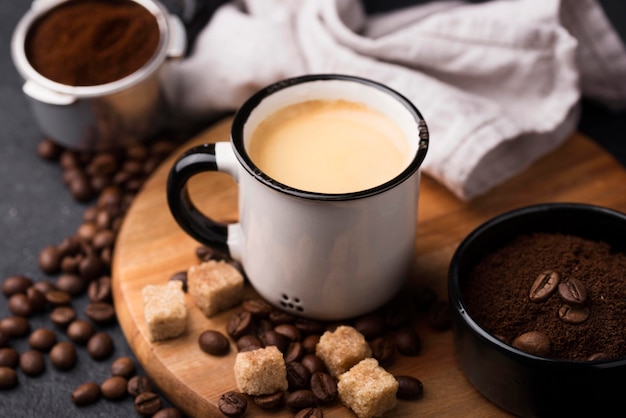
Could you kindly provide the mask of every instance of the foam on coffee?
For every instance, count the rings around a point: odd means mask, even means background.
[[[409,165],[412,156],[407,138],[395,122],[381,113],[359,103],[342,100],[311,100],[290,105],[276,111],[260,123],[253,133],[247,150],[253,162],[267,175],[288,186],[307,191],[322,193],[348,193],[369,189],[385,183],[398,175]]]

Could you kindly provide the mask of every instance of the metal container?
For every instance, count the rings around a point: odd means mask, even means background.
[[[11,45],[13,63],[24,80],[23,91],[28,99],[35,119],[44,134],[59,144],[71,149],[89,151],[117,148],[146,138],[162,129],[168,114],[167,104],[162,90],[160,72],[170,59],[183,57],[187,43],[184,26],[178,17],[170,14],[164,6],[155,0],[132,0],[145,8],[155,17],[160,33],[159,44],[151,59],[135,72],[121,79],[105,84],[89,86],[70,86],[53,81],[41,75],[29,63],[25,50],[26,38],[33,23],[49,11],[68,0],[35,0],[28,11],[19,22],[14,31]]]

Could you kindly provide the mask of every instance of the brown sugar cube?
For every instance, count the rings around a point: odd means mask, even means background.
[[[208,318],[214,316],[222,311],[241,303],[243,295],[244,278],[240,272],[230,264],[222,260],[220,261],[211,260],[189,268],[187,275],[187,280],[188,292],[191,296],[195,304],[204,314]]]
[[[146,285],[142,290],[143,305],[144,313],[150,340],[153,341],[158,341],[175,338],[185,333],[187,326],[187,310],[184,293],[182,289],[182,283],[173,281],[162,285]]]
[[[350,369],[354,365],[360,361],[371,356],[371,350],[363,335],[353,327],[343,325],[336,328],[335,332],[327,331],[321,336],[316,348],[316,355],[322,359],[330,373],[336,377]]]
[[[260,395],[276,393],[276,392],[287,390],[288,386],[286,374],[286,368],[283,356],[276,346],[269,346],[250,351],[239,352],[236,357],[234,367],[234,373],[237,387],[239,391],[251,395]]]
[[[396,406],[397,402],[397,397],[398,383],[394,376],[379,365],[375,359],[368,358],[361,361],[355,365],[348,371],[339,376],[337,388],[338,388],[339,398],[343,404],[349,408],[360,418],[379,417]]]

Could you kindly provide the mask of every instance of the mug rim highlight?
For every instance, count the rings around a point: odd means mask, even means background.
[[[240,163],[251,176],[265,185],[279,192],[305,199],[329,201],[344,201],[364,198],[379,194],[393,188],[407,180],[420,168],[428,150],[429,140],[429,134],[424,118],[416,107],[404,96],[395,90],[381,83],[361,77],[339,74],[312,74],[287,79],[274,83],[260,90],[253,95],[239,108],[234,117],[231,130],[231,140],[235,154]],[[359,191],[344,193],[324,193],[308,191],[289,186],[272,178],[259,169],[250,158],[244,146],[244,127],[251,114],[264,99],[278,91],[313,81],[341,81],[358,83],[378,90],[392,97],[408,111],[415,121],[419,139],[416,153],[409,165],[400,173],[392,179],[375,187]]]

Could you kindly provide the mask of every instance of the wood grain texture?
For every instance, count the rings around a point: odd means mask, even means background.
[[[204,317],[187,295],[190,318],[188,331],[184,337],[160,343],[149,343],[143,312],[141,290],[146,284],[165,283],[173,273],[187,269],[198,262],[194,250],[200,245],[182,231],[171,216],[166,203],[165,182],[170,168],[178,153],[196,144],[225,140],[229,138],[230,119],[225,119],[183,146],[155,172],[146,183],[127,214],[118,236],[113,264],[114,300],[118,318],[126,338],[143,367],[169,399],[190,416],[222,417],[216,406],[220,395],[226,391],[237,389],[232,371],[236,350],[235,345],[226,357],[213,357],[202,352],[197,345],[198,334],[207,329],[224,330],[232,310],[210,319]],[[445,298],[448,265],[457,246],[464,237],[482,222],[505,211],[530,204],[562,201],[591,203],[626,211],[626,171],[609,155],[588,139],[576,133],[561,147],[536,163],[519,175],[471,202],[461,202],[446,189],[427,176],[422,177],[419,206],[414,280],[431,285]],[[415,325],[423,340],[423,353],[416,357],[401,357],[388,369],[391,373],[412,375],[422,380],[425,390],[424,397],[417,401],[400,401],[388,417],[499,417],[507,414],[483,398],[465,379],[455,360],[451,332],[433,332],[425,324]],[[194,176],[189,185],[194,201],[205,212],[218,220],[233,221],[237,219],[237,189],[232,179],[221,172]],[[262,411],[251,402],[247,416],[293,416],[285,409],[275,412]],[[355,416],[338,404],[324,411],[326,417]]]

